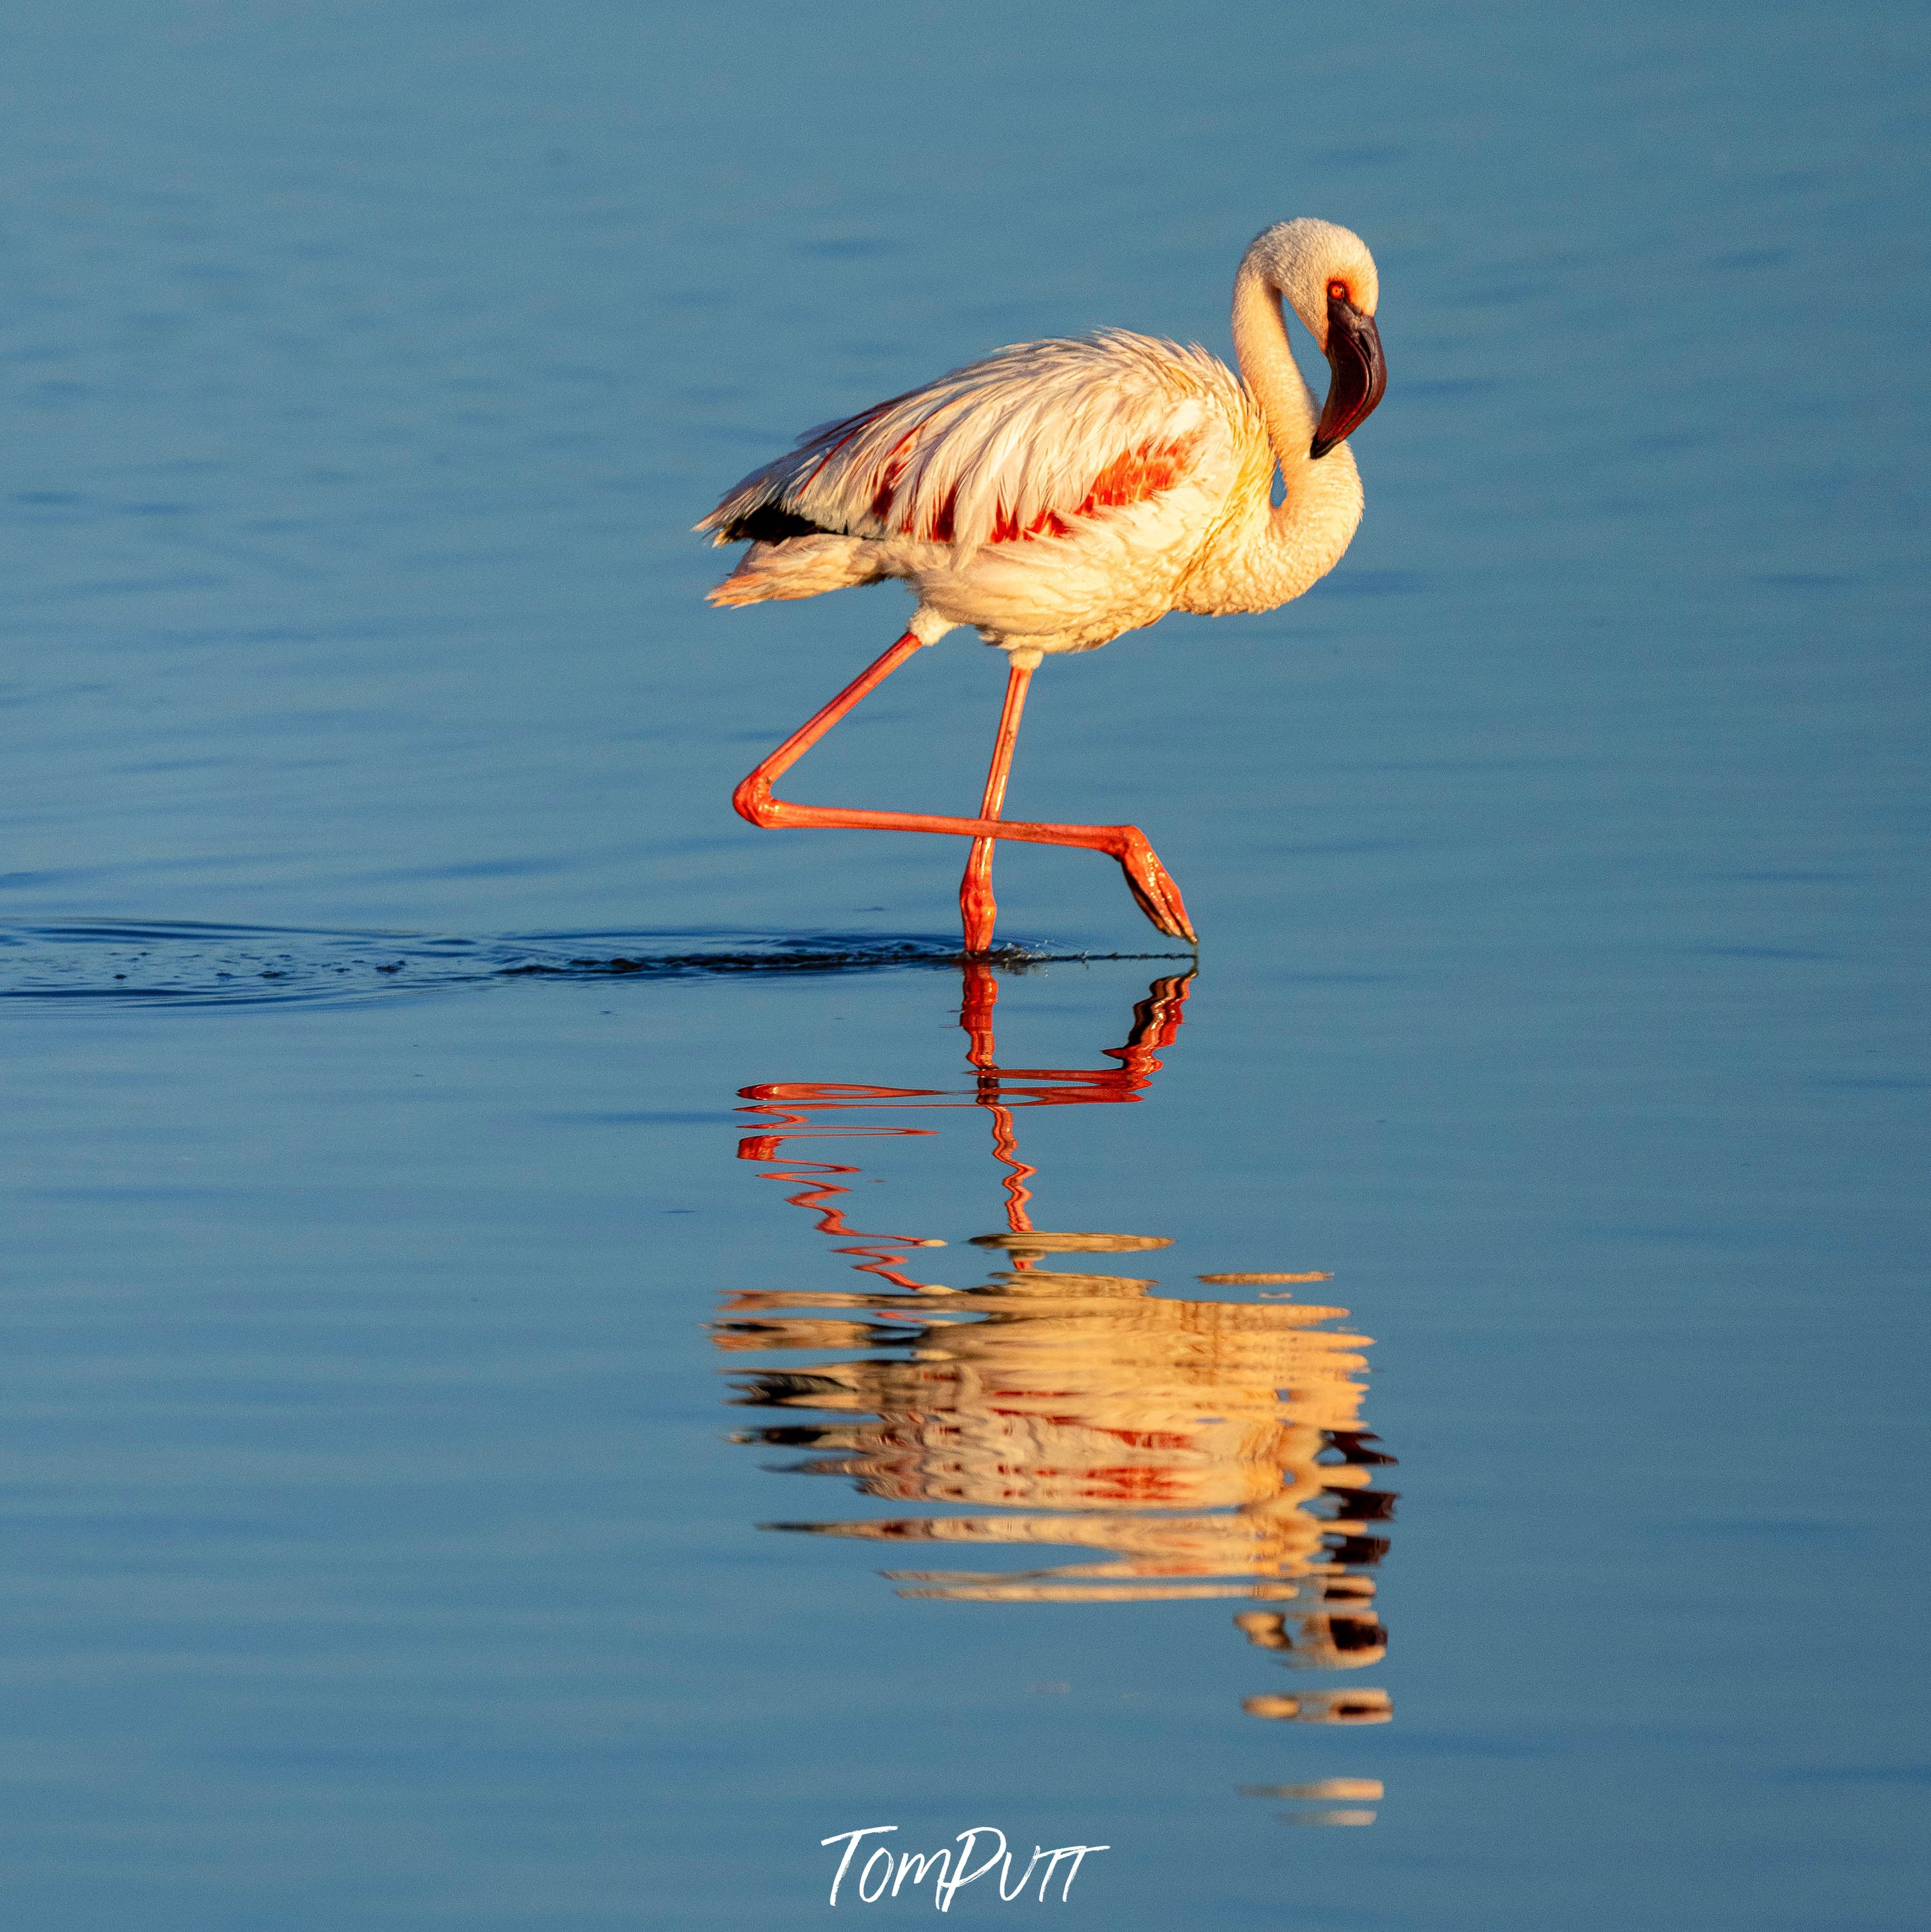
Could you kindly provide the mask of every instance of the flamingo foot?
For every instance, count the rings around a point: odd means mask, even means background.
[[[1180,889],[1156,856],[1144,834],[1131,827],[1118,856],[1128,885],[1142,911],[1160,932],[1198,946],[1198,938],[1187,914]]]
[[[981,838],[974,842],[961,886],[960,898],[963,932],[963,951],[968,958],[984,955],[991,950],[997,908],[991,887],[991,878],[994,841]]]

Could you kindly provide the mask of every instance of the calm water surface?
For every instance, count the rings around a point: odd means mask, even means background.
[[[1919,9],[1218,9],[437,4],[68,8],[29,2],[0,28],[0,362],[6,408],[0,952],[7,1268],[0,1378],[0,1864],[10,1923],[35,1928],[741,1928],[818,1922],[841,1831],[891,1822],[911,1850],[996,1824],[1020,1846],[1097,1844],[1066,1904],[961,1892],[955,1912],[1117,1928],[1904,1928],[1924,1918],[1924,677],[1926,28]],[[726,806],[743,769],[890,640],[897,590],[720,615],[689,523],[793,434],[1006,341],[1113,322],[1216,346],[1239,251],[1267,221],[1309,212],[1358,228],[1381,262],[1390,392],[1358,442],[1369,517],[1334,577],[1272,616],[1168,622],[1042,675],[1019,748],[1012,809],[1147,826],[1207,941],[1177,959],[1087,854],[1003,848],[1001,930],[1038,963],[996,974],[955,966],[952,842],[752,832]],[[997,662],[959,638],[911,665],[810,758],[799,796],[943,811],[976,796],[998,701]],[[929,1912],[923,1891],[836,1913]]]

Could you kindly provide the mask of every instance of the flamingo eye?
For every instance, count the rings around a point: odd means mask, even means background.
[[[1339,279],[1330,281],[1327,286],[1327,293],[1331,298],[1345,300],[1349,299],[1349,290],[1348,284],[1344,281]]]

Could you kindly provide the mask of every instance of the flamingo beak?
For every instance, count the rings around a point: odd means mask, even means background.
[[[1330,388],[1311,446],[1310,458],[1318,460],[1345,438],[1369,416],[1382,398],[1387,383],[1386,364],[1375,322],[1342,296],[1329,296],[1327,355],[1331,371]]]

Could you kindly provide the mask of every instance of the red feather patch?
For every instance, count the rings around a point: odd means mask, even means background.
[[[1186,472],[1188,452],[1183,445],[1172,443],[1157,446],[1149,441],[1117,457],[1096,476],[1085,498],[1072,514],[1087,518],[1103,510],[1143,502],[1174,485]],[[1015,514],[1002,504],[997,508],[991,543],[1029,540],[1041,536],[1063,536],[1072,534],[1072,525],[1052,510],[1042,512],[1029,525],[1021,527]]]
[[[1150,440],[1118,456],[1099,473],[1072,516],[1081,518],[1146,500],[1178,483],[1187,470],[1190,448],[1180,442],[1156,445]],[[867,514],[875,524],[889,518],[908,463],[907,452],[922,425],[907,432],[874,476]],[[1002,503],[996,507],[991,543],[1024,542],[1042,536],[1063,537],[1074,533],[1072,523],[1053,510],[1043,511],[1023,527],[1015,514]],[[942,542],[953,541],[958,487],[955,484],[933,510],[929,529],[917,530],[909,514],[898,526],[898,535]],[[856,428],[839,440],[814,471],[813,475],[857,432]],[[856,419],[861,428],[869,417]]]

